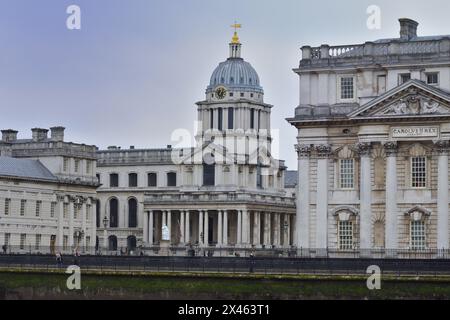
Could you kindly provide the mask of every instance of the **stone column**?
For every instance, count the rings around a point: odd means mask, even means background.
[[[186,242],[185,237],[185,211],[180,211],[180,240],[181,244],[184,244]]]
[[[266,247],[271,245],[271,217],[270,213],[265,213],[264,218],[264,239],[263,243]]]
[[[296,192],[297,194],[296,217],[295,222],[295,227],[294,242],[298,248],[310,248],[309,238],[310,218],[310,157],[312,148],[308,145],[299,145],[296,147],[298,155],[298,184]]]
[[[242,243],[246,245],[249,245],[250,243],[250,219],[248,210],[243,210],[242,213]]]
[[[205,210],[204,213],[204,243],[208,248],[209,244],[209,222],[208,224],[209,217],[208,210]]]
[[[143,223],[143,240],[145,246],[149,241],[149,213],[145,211],[144,210]]]
[[[69,227],[68,244],[69,248],[73,249],[74,241],[74,203],[69,197]]]
[[[372,192],[371,169],[371,143],[358,143],[357,148],[360,157],[361,165],[360,172],[360,249],[370,249],[373,247],[372,242],[372,223],[371,212],[372,198],[371,196]]]
[[[223,237],[222,230],[222,210],[218,210],[218,233],[217,242],[220,247],[222,244]]]
[[[162,211],[162,226],[166,225],[167,227],[167,211]]]
[[[396,164],[397,146],[397,142],[386,142],[384,145],[386,156],[386,195],[385,232],[385,245],[386,249],[397,249],[398,243],[398,234],[397,219],[398,211],[396,194],[397,196],[397,168]]]
[[[274,213],[274,224],[275,224],[273,229],[274,231],[274,239],[273,244],[277,246],[281,245],[280,244],[280,236],[281,232],[280,227],[280,214],[278,213]]]
[[[186,211],[185,212],[185,239],[186,243],[190,243],[190,211],[188,210]]]
[[[168,210],[166,214],[167,214],[167,225],[169,232],[170,242],[171,244],[173,239],[172,236],[172,227],[171,229],[172,223],[172,214],[171,210]]]
[[[199,220],[198,218],[199,225],[198,232],[199,240],[198,238],[199,245],[202,245],[203,243],[202,234],[203,236],[203,211],[201,210],[200,209],[198,213],[199,215]]]
[[[242,212],[243,211],[239,210],[237,212],[237,244],[240,245],[242,244]]]
[[[328,177],[329,179],[328,170],[328,159],[331,152],[331,147],[328,145],[317,145],[316,150],[318,159],[317,162],[317,185],[316,208],[316,240],[315,247],[319,249],[326,249],[328,245],[327,241],[328,223]]]
[[[285,247],[289,247],[290,233],[290,217],[288,214],[284,214],[283,220],[283,244]]]
[[[448,165],[448,155],[449,141],[438,141],[435,145],[438,156],[438,174],[437,211],[437,249],[449,249],[449,214],[448,210],[449,206],[449,196]]]
[[[151,211],[149,211],[149,215],[148,232],[148,241],[150,245],[153,245],[154,243],[154,230],[155,220],[154,213],[151,209]]]
[[[253,223],[253,245],[257,246],[260,245],[260,212],[254,211],[253,216],[254,216]]]
[[[63,246],[64,228],[64,205],[65,197],[63,196],[57,196],[58,206],[58,231],[57,242],[58,250],[62,250]]]
[[[228,245],[228,214],[227,210],[224,210],[223,213],[223,245],[226,246]]]

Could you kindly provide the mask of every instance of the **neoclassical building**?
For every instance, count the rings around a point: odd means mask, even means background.
[[[253,67],[241,57],[241,44],[236,32],[229,46],[229,58],[216,68],[206,89],[206,98],[196,104],[198,117],[198,131],[195,135],[196,147],[186,149],[176,148],[136,150],[113,147],[98,152],[98,165],[97,170],[101,185],[98,191],[99,202],[98,221],[101,221],[99,236],[104,247],[112,251],[127,248],[132,251],[138,246],[149,248],[157,247],[161,241],[163,225],[170,229],[170,243],[184,250],[188,247],[208,248],[289,248],[293,243],[293,231],[295,223],[295,204],[291,193],[287,194],[284,185],[286,168],[283,161],[275,159],[271,156],[270,114],[273,106],[264,102],[264,92],[257,73]]]
[[[298,129],[298,164],[297,213],[295,243],[298,248],[334,249],[344,251],[358,249],[394,249],[389,252],[449,249],[449,172],[450,110],[450,36],[417,37],[418,22],[408,19],[400,19],[400,37],[367,42],[357,45],[302,47],[302,58],[296,72],[300,79],[300,103],[289,122]]]
[[[32,139],[18,139],[16,130],[3,130],[0,145],[0,246],[8,251],[41,253],[70,252],[76,251],[93,253],[97,243],[96,228],[96,191],[98,184],[96,176],[96,147],[64,141],[64,127],[53,127],[49,138],[47,129],[32,128]]]

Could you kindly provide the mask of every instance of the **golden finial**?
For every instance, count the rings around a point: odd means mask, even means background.
[[[235,22],[236,23],[231,26],[231,27],[235,29],[233,38],[232,39],[232,44],[237,44],[241,43],[239,41],[239,37],[237,33],[237,29],[242,28],[242,24],[239,24]]]

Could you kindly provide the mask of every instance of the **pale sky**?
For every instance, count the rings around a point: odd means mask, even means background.
[[[290,169],[296,169],[296,156],[293,146],[296,142],[296,131],[284,119],[293,115],[299,101],[298,76],[292,72],[300,60],[300,47],[304,45],[316,46],[325,43],[332,45],[353,44],[384,38],[399,37],[398,17],[408,17],[419,21],[419,35],[435,35],[450,34],[450,0],[410,1],[376,1],[354,0],[328,1],[280,0],[41,0],[0,0],[0,129],[18,129],[20,138],[30,138],[32,127],[48,127],[61,124],[66,127],[66,140],[96,145],[102,149],[110,145],[141,148],[159,148],[171,143],[171,133],[178,128],[193,130],[193,123],[196,119],[195,102],[202,100],[212,72],[219,63],[227,58],[229,42],[233,31],[230,26],[235,20],[243,24],[240,34],[244,59],[250,62],[257,71],[265,91],[265,102],[275,105],[272,111],[272,128],[280,130],[280,157],[286,160]],[[81,6],[81,30],[67,30],[66,25],[66,8],[73,4]],[[378,5],[381,9],[381,30],[369,30],[366,26],[367,15],[366,10],[369,5]]]

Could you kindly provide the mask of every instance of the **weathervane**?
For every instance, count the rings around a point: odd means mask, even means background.
[[[239,42],[239,38],[237,32],[238,29],[242,28],[242,24],[239,24],[235,22],[231,27],[234,28],[235,32],[234,30],[234,35],[232,39],[232,43],[234,44],[238,44]]]

